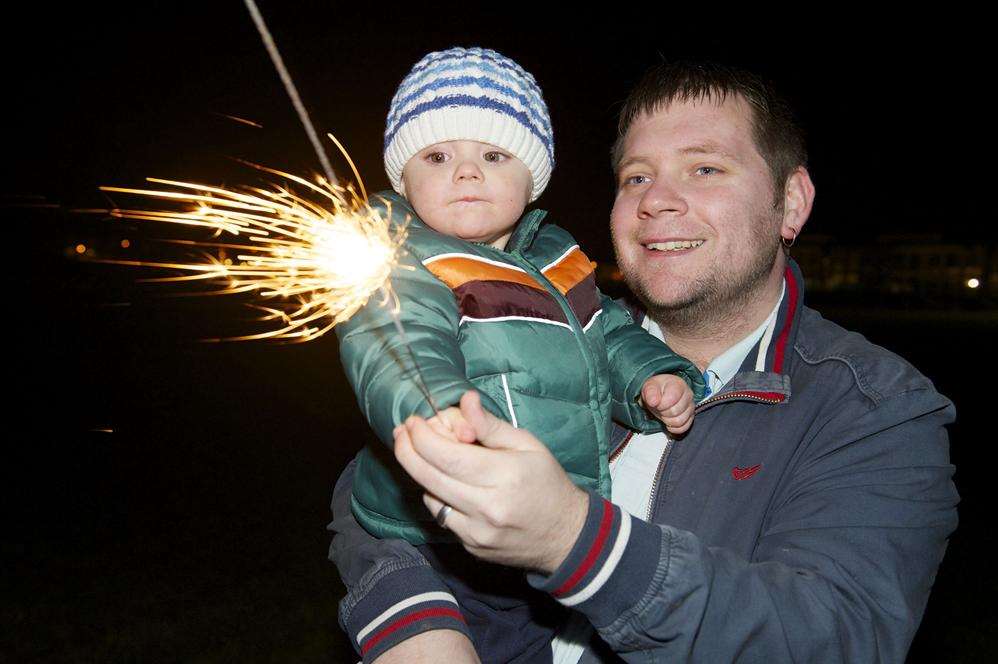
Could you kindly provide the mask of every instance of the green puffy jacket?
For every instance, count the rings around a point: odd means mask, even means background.
[[[643,383],[654,374],[675,373],[685,378],[700,399],[704,385],[699,370],[636,325],[625,310],[597,290],[592,264],[564,229],[540,223],[547,213],[537,210],[524,214],[504,250],[443,235],[423,225],[405,199],[390,191],[376,195],[390,206],[394,223],[409,221],[405,254],[390,278],[401,305],[400,316],[421,374],[439,408],[456,405],[464,391],[477,389],[487,410],[544,440],[571,478],[581,487],[610,496],[607,447],[612,418],[643,433],[662,429],[636,401]],[[358,521],[378,538],[401,537],[413,543],[453,540],[448,532],[436,526],[421,499],[422,491],[399,466],[392,455],[393,428],[413,413],[428,417],[434,413],[413,376],[412,361],[385,307],[374,300],[337,328],[341,360],[364,414],[382,444],[368,444],[359,456],[351,506]]]

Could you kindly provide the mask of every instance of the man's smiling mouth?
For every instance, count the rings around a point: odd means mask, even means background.
[[[679,251],[697,248],[704,244],[705,240],[683,240],[647,243],[642,245],[647,249],[662,251]]]

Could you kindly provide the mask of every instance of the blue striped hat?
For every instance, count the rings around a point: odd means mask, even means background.
[[[490,49],[456,47],[449,50],[429,53],[416,64],[401,83],[392,100],[386,124],[384,150],[385,168],[394,190],[399,191],[403,167],[410,158],[429,145],[450,140],[473,140],[491,144],[508,151],[526,165],[532,176],[532,201],[539,197],[548,183],[554,164],[553,133],[547,108],[535,79],[515,62]]]

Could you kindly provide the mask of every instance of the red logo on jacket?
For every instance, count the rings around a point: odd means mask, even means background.
[[[737,466],[733,468],[731,472],[732,476],[735,480],[744,480],[749,478],[756,474],[761,469],[762,465],[761,463],[747,468],[739,467]]]

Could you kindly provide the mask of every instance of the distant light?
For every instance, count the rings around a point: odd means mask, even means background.
[[[979,287],[980,283],[980,281],[976,278],[970,278],[966,283],[966,285],[970,288],[975,289]]]
[[[120,243],[121,247],[126,249],[130,247],[130,241],[127,239],[122,239]]]
[[[85,245],[83,244],[77,244],[75,248],[76,253],[80,254],[84,254],[85,253],[87,249]]]
[[[230,266],[232,265],[232,261],[230,258],[226,258],[223,262],[225,266]]]

